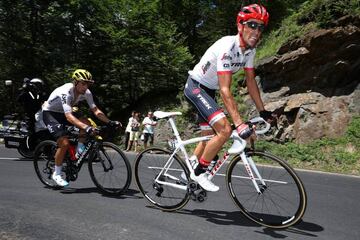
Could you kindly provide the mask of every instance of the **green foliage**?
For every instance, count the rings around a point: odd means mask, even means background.
[[[276,54],[281,45],[290,40],[301,36],[305,33],[313,29],[320,28],[324,28],[331,26],[331,22],[343,16],[347,15],[360,16],[360,2],[355,0],[335,1],[337,0],[309,0],[307,1],[294,1],[292,5],[288,8],[289,15],[286,16],[278,26],[278,28],[270,32],[265,32],[261,43],[257,52],[257,59],[271,56]],[[294,7],[298,7],[299,5],[300,9],[296,11]]]
[[[50,91],[65,82],[71,81],[70,75],[73,70],[79,67],[87,69],[91,72],[95,79],[96,83],[91,89],[98,97],[98,105],[113,116],[119,116],[123,109],[132,105],[147,92],[177,89],[184,80],[184,76],[192,59],[184,42],[184,37],[180,35],[176,25],[171,21],[161,18],[159,14],[161,1],[135,1],[98,0],[82,1],[78,0],[66,1],[5,1],[0,2],[0,31],[0,47],[1,51],[0,58],[1,67],[0,72],[0,79],[13,79],[15,83],[14,89],[20,88],[23,77],[40,77],[48,84]],[[0,91],[7,91],[1,83]],[[4,97],[0,95],[0,101],[4,102]],[[0,114],[6,111],[1,109]]]
[[[285,159],[293,165],[300,168],[304,168],[351,174],[360,175],[360,138],[359,134],[360,128],[360,116],[358,116],[353,118],[344,136],[336,139],[320,139],[308,144],[298,144],[291,142],[283,144],[278,144],[269,142],[259,141],[257,143],[257,147],[271,152]]]
[[[298,19],[299,24],[304,24],[310,22],[316,22],[319,26],[323,28],[328,26],[332,21],[337,19],[345,15],[353,15],[355,16],[360,14],[360,2],[355,0],[345,0],[341,1],[329,0],[314,0],[312,1],[308,1],[304,3],[298,14]]]

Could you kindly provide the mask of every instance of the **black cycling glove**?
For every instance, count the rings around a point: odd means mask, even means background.
[[[88,125],[85,129],[86,134],[91,135],[95,132],[94,131],[93,127],[89,126]]]
[[[268,121],[266,120],[271,119],[273,118],[272,116],[272,112],[265,110],[259,112],[260,116],[261,117],[265,120]]]
[[[120,127],[121,125],[122,124],[118,121],[114,121],[110,120],[107,124],[107,126],[114,128]]]
[[[254,130],[251,124],[249,123],[244,123],[240,124],[240,125],[236,127],[236,129],[239,135],[242,139],[246,139],[250,137],[254,132]]]

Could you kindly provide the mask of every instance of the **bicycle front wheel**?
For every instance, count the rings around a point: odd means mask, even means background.
[[[36,173],[41,182],[45,185],[52,188],[59,188],[59,186],[52,180],[51,176],[54,171],[55,165],[55,154],[57,149],[57,145],[55,141],[48,140],[41,142],[35,149],[33,162],[35,170]]]
[[[138,155],[135,161],[135,178],[139,189],[144,196],[150,203],[163,210],[168,211],[174,211],[179,209],[186,205],[190,198],[190,196],[187,191],[187,186],[181,178],[180,175],[184,172],[188,179],[188,170],[180,158],[176,154],[170,159],[172,153],[166,150],[154,147],[145,150]],[[164,169],[166,163],[170,164]]]
[[[254,174],[255,180],[262,193],[258,193],[253,182],[250,178],[240,156],[235,156],[228,166],[226,180],[228,189],[231,197],[242,213],[249,219],[261,225],[272,228],[285,228],[294,225],[301,219],[305,212],[307,202],[307,198],[304,186],[300,179],[292,168],[284,161],[275,156],[265,152],[259,151],[251,151],[246,153],[247,158],[251,158],[254,162],[259,172],[261,177],[265,181],[265,186],[261,183],[259,178]]]
[[[99,150],[94,156],[93,158],[89,159],[88,166],[91,178],[94,183],[104,194],[113,195],[118,195],[122,194],[127,191],[130,185],[131,181],[131,166],[128,160],[125,155],[115,144],[108,142],[103,142]]]

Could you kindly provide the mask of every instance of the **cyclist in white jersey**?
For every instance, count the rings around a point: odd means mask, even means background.
[[[257,4],[252,4],[242,8],[237,17],[237,22],[238,34],[234,36],[227,36],[222,38],[213,44],[205,53],[198,64],[189,72],[189,76],[184,91],[186,97],[198,110],[200,121],[200,126],[203,135],[213,134],[215,130],[215,135],[209,142],[200,142],[194,151],[193,159],[198,159],[199,164],[195,167],[195,173],[189,177],[198,183],[203,188],[208,191],[218,191],[219,187],[217,186],[208,179],[206,169],[210,164],[230,136],[232,131],[231,126],[224,113],[215,100],[215,93],[218,89],[224,105],[232,120],[240,137],[246,139],[252,135],[253,129],[246,123],[242,119],[238,111],[236,103],[230,89],[232,80],[232,74],[243,68],[245,72],[246,82],[249,93],[262,117],[269,121],[273,120],[271,112],[265,110],[255,79],[254,64],[255,52],[255,48],[265,27],[268,23],[269,15],[265,7]]]
[[[68,182],[62,178],[61,173],[63,160],[69,146],[69,141],[66,135],[65,127],[69,125],[74,125],[82,131],[84,131],[88,134],[92,134],[94,130],[87,119],[79,119],[72,114],[72,107],[81,101],[86,101],[89,107],[97,118],[111,126],[120,126],[120,122],[109,120],[105,114],[95,105],[92,94],[88,87],[94,83],[92,76],[87,70],[81,69],[74,70],[72,83],[67,83],[55,89],[50,95],[47,101],[42,106],[44,122],[50,132],[57,141],[58,148],[55,155],[55,170],[52,175],[52,179],[60,186],[64,187],[68,186]],[[82,143],[83,139],[79,139],[79,147]]]

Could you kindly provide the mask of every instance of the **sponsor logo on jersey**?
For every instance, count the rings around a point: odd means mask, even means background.
[[[211,109],[212,109],[212,108],[208,102],[206,100],[200,93],[198,96],[197,94],[197,97],[205,106],[208,110]]]
[[[237,62],[239,63],[233,63],[229,64],[227,63],[223,64],[224,69],[225,68],[236,67],[241,67],[245,66],[245,63],[241,62]]]
[[[66,102],[66,94],[61,94],[61,100],[62,104],[65,104]]]
[[[192,90],[192,93],[195,94],[199,94],[201,90],[198,88],[196,88]]]
[[[202,67],[203,74],[205,74],[208,69],[210,68],[211,64],[209,61],[204,65]]]
[[[232,60],[232,57],[231,56],[226,54],[227,53],[224,53],[221,59],[222,60]]]

